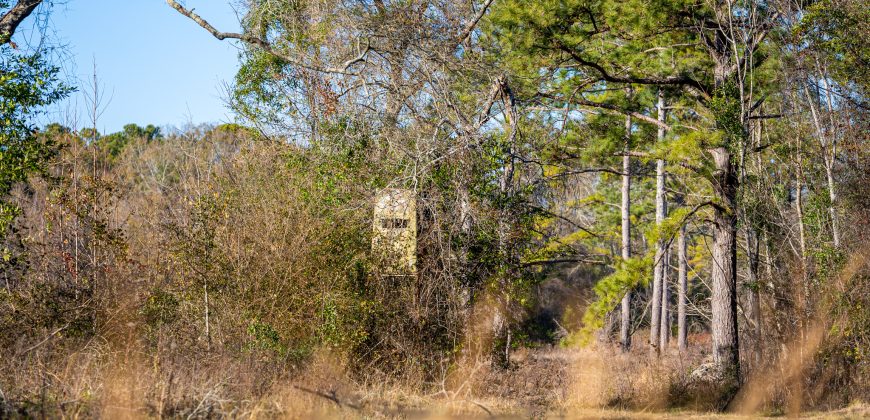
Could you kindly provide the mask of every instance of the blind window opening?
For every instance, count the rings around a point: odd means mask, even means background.
[[[381,224],[382,228],[387,229],[404,229],[408,227],[409,223],[409,219],[395,218],[385,218],[381,220]]]

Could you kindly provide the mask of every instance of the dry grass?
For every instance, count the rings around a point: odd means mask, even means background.
[[[607,349],[574,349],[556,348],[518,351],[513,356],[510,370],[493,370],[483,361],[473,366],[450,366],[443,381],[423,387],[348,371],[339,359],[324,351],[316,353],[302,370],[283,371],[261,362],[213,355],[202,358],[166,360],[106,344],[92,344],[61,359],[49,356],[61,349],[46,346],[21,359],[4,359],[5,382],[6,411],[3,417],[102,418],[358,418],[662,418],[753,418],[757,412],[742,415],[713,413],[686,403],[685,397],[693,391],[685,386],[690,368],[702,354],[681,355],[674,352],[656,361],[642,354],[621,355]],[[800,414],[800,418],[860,418],[870,414],[870,405],[855,404],[839,411]],[[10,375],[18,382],[10,386]]]

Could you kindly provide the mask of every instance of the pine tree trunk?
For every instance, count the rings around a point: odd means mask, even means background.
[[[626,116],[626,130],[625,151],[622,164],[622,189],[621,216],[622,240],[621,253],[623,260],[627,260],[631,257],[630,236],[630,196],[631,178],[630,157],[628,153],[630,149],[630,140],[631,118]],[[620,334],[619,339],[621,348],[625,353],[630,349],[631,343],[631,305],[633,290],[628,290],[622,300],[621,305],[621,317]]]
[[[713,237],[711,271],[711,328],[714,368],[720,376],[724,393],[723,397],[729,398],[735,394],[740,383],[739,344],[737,308],[737,244],[736,240],[737,224],[737,191],[739,183],[738,176],[732,157],[731,147],[738,139],[726,138],[728,143],[708,150],[713,160],[714,172],[711,180],[714,194]],[[707,45],[714,61],[713,75],[716,94],[732,95],[727,88],[734,76],[732,43],[724,31],[718,30]],[[735,133],[727,133],[729,127],[720,126],[717,121],[717,128],[730,138]],[[735,116],[727,115],[716,116],[727,121]],[[746,121],[744,114],[738,115],[745,127]],[[742,98],[724,97],[728,101],[739,100]],[[726,113],[731,111],[723,109]]]
[[[661,317],[660,338],[659,345],[662,352],[667,352],[670,336],[670,309],[669,305],[670,301],[669,272],[669,268],[670,250],[666,248],[664,254],[664,258],[662,262],[662,289],[661,312]]]
[[[724,146],[710,150],[715,163],[715,170],[713,184],[717,204],[714,213],[712,256],[712,285],[711,295],[713,361],[717,370],[722,376],[724,387],[735,387],[740,383],[736,283],[736,231],[737,219],[734,211],[736,202],[737,186],[737,179],[731,159],[731,154]]]
[[[758,236],[751,226],[746,226],[747,255],[749,262],[749,280],[746,286],[746,318],[750,324],[748,329],[752,332],[750,335],[753,341],[751,347],[754,365],[760,363],[761,318],[760,313],[760,304],[759,291],[760,287],[759,272],[760,261],[759,244]]]
[[[677,246],[678,250],[678,297],[677,301],[678,319],[678,347],[681,352],[687,350],[687,325],[686,321],[687,291],[687,272],[686,247],[686,237],[685,226],[681,226],[679,233],[678,242]]]
[[[653,270],[653,286],[651,308],[650,334],[649,341],[652,353],[658,355],[661,327],[662,287],[664,248],[664,241],[660,240],[656,244],[655,260]],[[665,189],[665,160],[659,159],[656,166],[656,222],[659,226],[666,216]],[[659,89],[656,109],[659,122],[665,122],[664,103],[664,92]],[[664,140],[664,129],[660,125],[656,139],[660,142]]]

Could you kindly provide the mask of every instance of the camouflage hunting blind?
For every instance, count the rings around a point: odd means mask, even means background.
[[[414,191],[402,189],[384,189],[376,195],[374,206],[374,229],[372,243],[372,254],[378,263],[379,271],[386,275],[414,275],[416,271],[416,231],[417,227],[416,214],[416,196]]]

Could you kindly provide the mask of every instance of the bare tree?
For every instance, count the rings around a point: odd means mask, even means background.
[[[805,85],[804,90],[806,97],[806,102],[811,112],[812,120],[816,133],[817,140],[821,149],[829,198],[829,212],[831,220],[832,240],[835,248],[840,248],[840,232],[837,211],[837,201],[836,186],[833,173],[837,150],[837,142],[836,125],[834,121],[834,109],[832,88],[827,72],[816,58],[816,70],[819,75],[814,87],[817,95],[812,94],[809,86]],[[816,98],[822,96],[821,90],[824,90],[824,97],[827,108],[826,112],[829,118],[827,122],[822,121],[822,108],[816,105]]]

